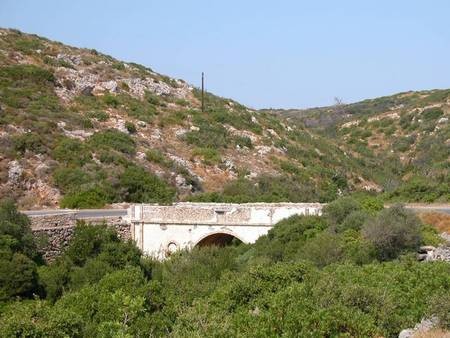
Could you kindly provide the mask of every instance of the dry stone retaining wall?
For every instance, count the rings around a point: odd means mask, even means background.
[[[41,250],[44,257],[48,262],[52,261],[59,256],[68,244],[74,232],[74,229],[78,220],[93,224],[101,224],[105,222],[107,225],[115,228],[120,238],[124,240],[128,240],[132,238],[129,223],[120,217],[81,218],[81,219],[77,218],[76,212],[68,212],[59,214],[40,216],[29,216],[31,223],[32,232],[38,239],[44,243]]]

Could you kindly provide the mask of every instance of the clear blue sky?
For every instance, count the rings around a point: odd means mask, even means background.
[[[440,88],[450,88],[450,0],[379,0],[277,1],[251,0],[203,1],[189,0],[156,1],[36,0],[0,0],[0,26],[14,28],[37,34],[75,46],[93,48],[120,59],[141,63],[161,73],[186,80],[199,86],[201,71],[207,74],[207,89],[219,95],[233,98],[252,107],[307,107],[332,104],[335,95],[347,102],[409,90]]]

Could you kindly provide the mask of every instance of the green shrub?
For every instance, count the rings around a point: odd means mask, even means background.
[[[76,139],[68,138],[64,138],[57,142],[52,154],[55,159],[61,163],[68,164],[84,165],[91,160],[91,153],[82,141]]]
[[[148,203],[171,203],[175,196],[175,190],[157,176],[148,172],[143,168],[135,166],[128,166],[125,170],[119,177],[119,187],[122,200],[127,202]]]
[[[38,292],[38,278],[36,268],[36,262],[41,262],[30,226],[30,221],[26,216],[18,212],[12,201],[8,200],[0,200],[0,302],[11,300],[17,297],[31,298],[33,294]]]
[[[119,70],[125,70],[125,67],[123,63],[121,62],[115,62],[114,64],[113,62],[112,68]]]
[[[205,164],[210,165],[216,164],[220,163],[221,159],[219,152],[216,149],[199,147],[194,149],[192,155],[195,156],[201,156]]]
[[[59,167],[54,171],[53,175],[53,179],[57,187],[63,192],[69,192],[74,190],[78,190],[85,184],[91,182],[91,177],[80,168],[75,167],[75,168],[71,167],[67,168],[68,167]]]
[[[340,243],[340,239],[338,236],[327,231],[324,231],[319,234],[305,243],[302,249],[300,256],[312,262],[319,267],[323,267],[332,263],[338,262],[342,258],[343,254],[342,244]]]
[[[65,259],[58,259],[55,263],[49,266],[44,266],[40,267],[38,271],[39,277],[39,281],[45,291],[45,297],[53,303],[62,296],[70,281],[70,270],[72,266],[72,261]]]
[[[84,119],[81,119],[81,127],[84,129],[92,129],[94,128],[94,124],[93,123],[90,119],[86,118],[82,118]]]
[[[41,50],[45,48],[45,46],[38,40],[33,38],[25,37],[20,37],[15,39],[15,47],[17,50],[22,52],[26,54],[30,54],[36,51],[37,50]]]
[[[114,164],[122,166],[128,165],[130,162],[124,154],[120,152],[116,151],[112,149],[100,149],[96,151],[96,155],[100,162],[106,164]]]
[[[426,121],[435,120],[442,116],[443,114],[443,110],[440,108],[427,108],[429,109],[425,109],[421,114],[421,117]]]
[[[438,246],[440,244],[444,241],[442,237],[439,236],[439,233],[434,226],[428,225],[424,224],[426,225],[422,225],[420,230],[421,234],[421,238],[422,240],[421,244],[426,245]]]
[[[84,222],[78,222],[69,246],[68,247],[65,252],[65,256],[69,258],[76,266],[83,266],[89,258],[96,258],[104,249],[106,244],[111,242],[118,243],[120,242],[116,232],[112,229],[107,227],[105,224],[96,226],[91,225]]]
[[[135,153],[135,143],[133,139],[128,135],[115,129],[108,129],[108,130],[97,132],[90,137],[88,141],[91,146],[95,149],[102,148],[111,148],[120,152],[131,155]]]
[[[393,191],[387,194],[387,198],[394,201],[426,202],[430,203],[440,199],[448,200],[449,196],[448,187],[448,183],[444,182],[440,183],[439,181],[431,181],[428,179],[416,176],[405,182],[398,187]]]
[[[235,136],[234,139],[235,144],[241,147],[246,147],[252,150],[253,146],[252,142],[250,138],[245,136]]]
[[[55,80],[54,76],[51,72],[47,70],[34,65],[11,65],[13,66],[2,67],[0,70],[0,78],[4,78],[5,80],[14,82],[15,86],[19,87],[21,85],[28,82],[37,85],[41,85],[46,86],[51,83],[52,85]]]
[[[363,227],[363,236],[374,246],[377,251],[378,256],[381,260],[392,259],[397,257],[403,252],[407,250],[416,250],[420,244],[421,238],[420,228],[421,223],[415,214],[407,210],[401,206],[394,206],[380,212],[377,217],[366,222]]]
[[[283,171],[296,175],[301,175],[302,171],[299,167],[299,166],[291,162],[287,161],[281,161],[280,163],[280,167]]]
[[[169,167],[173,166],[173,161],[167,158],[166,157],[159,149],[150,149],[146,151],[146,157],[148,161],[156,163],[161,165],[165,167]]]
[[[185,107],[189,106],[189,101],[188,101],[184,99],[176,99],[175,102],[175,104]]]
[[[161,100],[159,96],[153,94],[147,91],[145,94],[145,97],[146,101],[152,105],[159,106],[161,104]]]
[[[159,121],[159,125],[162,127],[169,125],[181,125],[185,123],[188,112],[186,111],[176,111],[174,112],[170,112],[161,117]]]
[[[129,133],[133,134],[137,132],[136,126],[131,122],[130,121],[126,121],[125,123],[125,127]]]
[[[49,56],[45,56],[43,60],[45,64],[47,64],[56,67],[63,67],[73,69],[75,69],[75,67],[70,63],[62,59],[54,58]]]
[[[223,126],[216,124],[210,124],[204,123],[199,126],[201,130],[195,131],[191,131],[185,134],[184,136],[187,143],[194,145],[198,147],[215,149],[224,147],[225,149],[229,143],[229,138],[227,130]]]
[[[34,153],[41,154],[46,153],[47,149],[45,142],[40,134],[32,132],[16,135],[12,138],[15,151],[23,155],[27,150]]]
[[[336,229],[338,232],[342,232],[346,230],[352,229],[353,230],[360,230],[365,222],[368,220],[369,216],[365,211],[360,210],[356,210],[354,211],[353,211],[345,217],[341,223],[336,226]]]
[[[96,187],[88,188],[85,190],[72,190],[64,196],[60,202],[61,207],[64,208],[89,209],[90,208],[101,208],[107,204],[112,202],[111,193],[107,191],[102,187],[98,186],[94,186]]]
[[[444,291],[442,294],[438,294],[433,296],[429,301],[428,318],[436,317],[439,321],[439,326],[446,330],[450,330],[450,297],[448,293]]]
[[[86,116],[90,118],[93,118],[101,122],[107,121],[109,119],[109,115],[107,112],[101,111],[91,111],[86,113]]]
[[[355,195],[355,198],[359,203],[364,211],[371,215],[373,215],[380,211],[384,209],[384,203],[382,199],[380,197],[376,196],[370,196],[363,194],[361,195]]]
[[[333,225],[335,226],[342,223],[348,215],[349,215],[353,212],[362,210],[360,204],[354,199],[350,197],[343,197],[332,202],[325,206],[323,210],[324,217]]]
[[[103,101],[106,105],[114,108],[118,108],[121,103],[120,98],[112,94],[106,93],[108,94],[103,95],[102,100],[103,98]]]
[[[393,149],[396,151],[405,152],[413,145],[415,141],[415,137],[414,136],[410,136],[408,137],[401,137],[397,138],[393,144]]]
[[[266,236],[259,237],[255,244],[253,259],[257,259],[262,257],[267,258],[271,261],[289,261],[300,256],[300,251],[308,239],[313,237],[325,229],[328,225],[324,218],[317,216],[310,216],[294,215],[277,223]]]

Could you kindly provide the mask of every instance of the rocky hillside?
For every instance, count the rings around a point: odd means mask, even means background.
[[[368,154],[358,150],[360,142],[353,142],[351,131],[365,130],[364,126],[383,122],[363,120],[352,125],[338,127],[339,142],[278,115],[252,110],[234,101],[206,93],[206,112],[200,110],[200,91],[181,80],[169,78],[141,65],[120,61],[91,49],[74,48],[47,39],[13,30],[0,29],[0,196],[12,196],[22,208],[47,207],[97,207],[120,202],[150,202],[169,203],[174,200],[244,201],[329,201],[341,194],[358,190],[382,192],[398,190],[402,177],[391,159],[386,165],[381,163],[376,151]],[[448,141],[448,125],[445,121],[448,112],[444,106],[442,113],[431,113],[430,121],[439,122],[439,130],[428,131],[427,138],[420,136],[416,140],[433,140],[437,133]],[[377,127],[371,136],[354,136],[362,142],[375,142],[383,129]],[[441,161],[436,172],[447,173],[449,162]],[[404,118],[399,112],[398,118],[388,120],[400,126]],[[381,152],[390,149],[386,142],[376,148]],[[442,155],[444,142],[440,142],[436,151]],[[397,133],[388,131],[385,135],[396,139]],[[390,179],[398,182],[391,187],[385,183]],[[408,134],[404,133],[401,140],[407,142]],[[421,123],[411,117],[411,125]],[[435,199],[444,199],[440,194]]]
[[[300,126],[305,126],[336,142],[342,150],[357,158],[364,158],[374,168],[382,166],[389,168],[390,175],[382,177],[376,175],[371,178],[379,183],[390,199],[402,201],[421,201],[425,202],[450,200],[450,122],[450,90],[433,90],[403,93],[347,105],[343,104],[327,107],[304,110],[281,110],[269,112],[283,117]]]
[[[344,190],[377,187],[360,169],[355,159],[324,139],[301,127],[287,125],[283,119],[266,113],[258,113],[234,101],[207,94],[205,114],[200,111],[199,90],[182,81],[170,78],[143,66],[120,61],[91,49],[74,48],[33,35],[25,34],[15,30],[1,29],[0,37],[0,196],[13,196],[22,207],[56,206],[71,207],[98,207],[115,202],[169,202],[175,199],[226,200],[244,201],[251,200],[330,200]]]

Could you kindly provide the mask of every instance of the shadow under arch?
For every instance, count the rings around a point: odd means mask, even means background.
[[[195,243],[193,247],[217,246],[225,246],[231,244],[233,240],[237,240],[243,243],[248,243],[234,233],[224,230],[214,231],[203,236]]]

